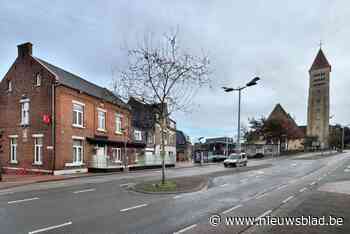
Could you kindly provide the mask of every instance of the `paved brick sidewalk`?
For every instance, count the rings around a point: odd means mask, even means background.
[[[0,190],[23,185],[35,183],[64,180],[68,179],[77,178],[96,175],[91,173],[90,173],[86,173],[84,174],[64,175],[28,175],[8,174],[3,174],[3,179],[0,183]]]

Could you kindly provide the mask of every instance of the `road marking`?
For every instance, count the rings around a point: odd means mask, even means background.
[[[290,180],[291,181],[287,182],[291,184],[297,182],[297,180]]]
[[[237,205],[229,209],[224,211],[225,212],[221,212],[224,214],[228,213],[240,207],[242,207],[242,205],[240,204],[238,205]]]
[[[71,221],[58,225],[52,226],[44,228],[29,232],[28,234],[33,234],[47,231],[55,229],[66,226],[70,225],[73,223]]]
[[[256,201],[257,200],[261,198],[266,196],[268,193],[265,193],[263,194],[255,197]]]
[[[179,234],[187,231],[196,227],[197,225],[198,224],[195,224],[191,225],[176,232],[173,233],[175,234]]]
[[[242,183],[244,183],[248,181],[248,179],[243,179],[239,181]]]
[[[281,190],[283,188],[287,187],[287,185],[283,185],[279,187],[278,186],[277,190]]]
[[[135,209],[147,206],[147,204],[142,204],[140,205],[139,205],[127,208],[120,210],[120,212],[123,212]]]
[[[261,218],[266,216],[272,212],[272,210],[269,210],[265,212],[256,218],[257,219],[261,219]]]
[[[313,182],[309,184],[312,186],[316,184],[316,181],[313,181]]]
[[[308,188],[305,187],[301,189],[300,188],[299,192],[303,192]]]
[[[298,165],[295,163],[292,164],[293,168],[294,167]]]
[[[93,188],[92,189],[88,189],[72,192],[75,194],[89,192],[97,190]]]
[[[9,201],[8,204],[12,204],[26,202],[27,201],[38,200],[39,198],[38,197],[34,197],[34,198],[23,199],[21,200]]]
[[[290,200],[294,198],[294,196],[289,196],[288,198],[282,201],[282,203],[286,203]]]
[[[220,187],[224,187],[229,185],[227,184],[224,184],[220,185]]]
[[[126,183],[124,184],[120,184],[120,187],[125,187],[130,185],[130,183]]]
[[[183,196],[181,195],[177,195],[172,198],[176,199],[181,198]]]

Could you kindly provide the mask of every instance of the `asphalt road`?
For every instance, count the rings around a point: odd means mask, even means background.
[[[147,171],[85,178],[56,182],[29,185],[0,191],[0,233],[8,234],[21,233],[146,233],[154,234],[159,233],[239,233],[252,230],[249,226],[227,226],[222,223],[214,227],[209,224],[208,219],[211,214],[220,214],[222,221],[227,216],[250,216],[257,217],[264,214],[274,213],[308,195],[324,181],[331,172],[342,165],[349,164],[350,154],[346,153],[334,156],[303,158],[301,156],[249,161],[248,167],[243,170],[235,168],[224,168],[222,164],[199,167],[167,170],[167,177],[177,177],[199,175],[207,175],[210,179],[209,187],[204,190],[187,194],[171,195],[152,195],[140,194],[126,189],[127,185],[142,180],[151,180],[160,177],[160,171]]]

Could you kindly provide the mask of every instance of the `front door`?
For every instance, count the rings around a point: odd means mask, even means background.
[[[96,154],[98,157],[106,157],[107,155],[107,146],[105,145],[99,145],[101,144],[97,145]]]

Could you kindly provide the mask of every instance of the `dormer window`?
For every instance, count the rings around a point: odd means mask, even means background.
[[[12,90],[12,81],[9,80],[7,83],[7,88],[8,92],[11,92]]]
[[[35,78],[35,85],[38,87],[42,86],[41,85],[41,75],[38,73]]]

